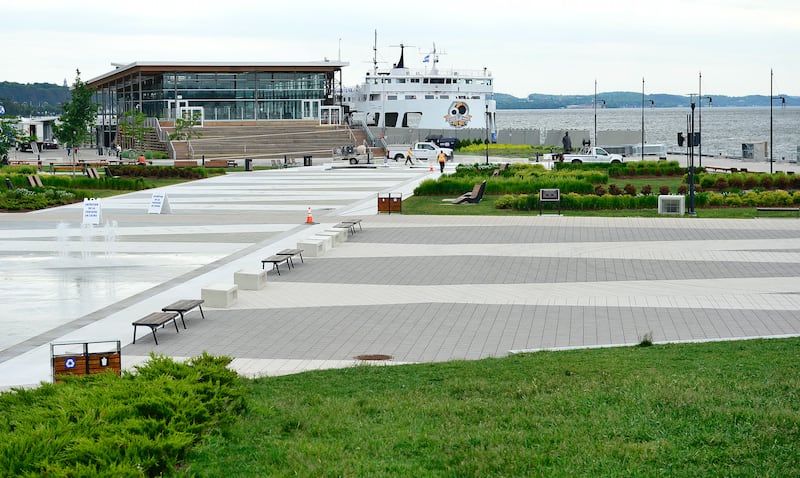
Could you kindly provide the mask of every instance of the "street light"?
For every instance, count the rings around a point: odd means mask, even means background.
[[[770,136],[770,174],[774,173],[773,172],[773,103],[775,99],[780,99],[782,107],[785,107],[785,97],[781,96],[773,96],[773,71],[771,68],[770,73]]]
[[[694,120],[695,102],[694,102],[691,94],[690,93],[691,109],[689,141],[690,159],[688,176],[689,186],[689,215],[696,215],[694,207],[694,196],[695,192],[694,185],[694,131]]]
[[[644,160],[645,138],[645,124],[644,120],[645,98],[645,80],[643,76],[642,85],[642,104],[641,127],[641,160]],[[649,100],[651,108],[654,107],[654,100],[651,99]]]
[[[698,143],[698,149],[699,167],[702,167],[702,104],[704,99],[708,99],[710,108],[712,104],[712,98],[709,96],[702,96],[702,74],[700,71],[699,76],[698,108],[699,132],[700,140]]]
[[[486,164],[489,165],[489,121],[488,102],[484,104],[486,109],[485,116],[485,132],[486,136],[485,143]]]
[[[597,80],[595,80],[594,97],[594,146],[598,146],[597,131],[597,101],[598,103],[597,94]],[[602,103],[605,107],[606,101],[601,99]]]

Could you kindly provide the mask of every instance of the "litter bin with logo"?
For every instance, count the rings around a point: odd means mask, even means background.
[[[312,166],[312,156],[310,155],[305,155],[307,156],[303,156],[303,165],[306,166]]]
[[[251,167],[252,159],[246,158],[245,158],[245,171],[252,171],[252,165]]]

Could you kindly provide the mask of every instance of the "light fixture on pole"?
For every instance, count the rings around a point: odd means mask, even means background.
[[[486,136],[485,141],[485,151],[486,157],[485,155],[486,164],[489,165],[489,122],[488,101],[485,105],[485,132]]]
[[[785,107],[785,98],[781,95],[777,96],[773,96],[773,71],[771,68],[770,73],[770,142],[769,146],[770,164],[770,174],[774,173],[773,172],[773,103],[776,98],[781,100],[782,107]]]
[[[597,105],[598,101],[597,96],[597,80],[595,80],[594,97],[594,141],[593,145],[598,147],[597,130]],[[605,107],[606,101],[601,99],[602,103]]]
[[[698,110],[698,115],[699,129],[698,134],[700,138],[698,142],[698,149],[699,167],[702,167],[702,106],[703,100],[707,99],[709,103],[710,108],[712,104],[712,98],[709,96],[702,96],[702,74],[700,71],[699,75]]]

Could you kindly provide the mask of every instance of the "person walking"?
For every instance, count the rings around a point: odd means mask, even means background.
[[[446,155],[443,151],[440,151],[437,157],[440,168],[440,173],[443,173],[445,168],[446,160],[447,156]]]
[[[413,164],[412,151],[410,147],[409,148],[406,155],[406,159],[404,165],[407,164],[411,164],[413,167]]]

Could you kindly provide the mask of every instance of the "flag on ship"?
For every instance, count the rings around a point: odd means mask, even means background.
[[[431,55],[426,55],[423,60],[423,63],[425,63],[429,62],[430,56]]]

